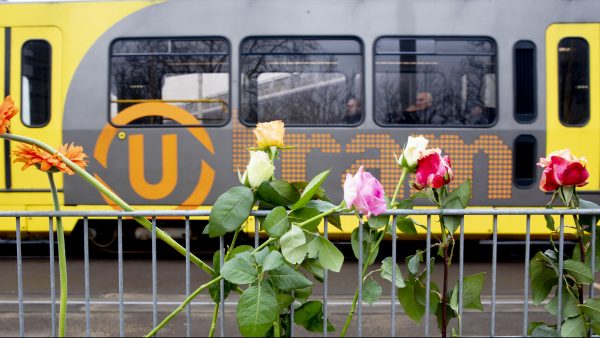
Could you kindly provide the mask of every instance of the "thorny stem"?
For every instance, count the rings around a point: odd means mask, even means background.
[[[66,317],[68,288],[67,277],[66,254],[64,232],[61,217],[56,217],[57,223],[58,252],[59,260],[60,286],[60,299],[59,322],[59,337],[64,337],[66,333]],[[60,211],[60,205],[56,186],[54,180],[53,173],[47,172],[53,200],[54,207],[55,211]]]
[[[74,163],[70,159],[59,153],[55,149],[40,141],[35,139],[19,135],[4,133],[0,137],[5,139],[37,146],[42,149],[51,154],[58,154],[63,162],[68,165],[70,169],[74,171],[104,195],[110,199],[126,211],[136,211],[131,206],[124,201],[117,195],[102,184],[85,170]],[[185,248],[170,237],[167,233],[156,227],[156,236],[160,239],[176,250],[176,251],[185,256],[186,252]],[[196,256],[190,253],[190,260],[211,276],[214,271],[211,267]],[[137,216],[133,218],[149,231],[152,231],[152,223],[145,218]]]
[[[149,337],[153,336],[169,322],[178,314],[196,297],[204,290],[224,278],[221,274],[207,283],[201,286],[189,296],[185,299],[183,303],[170,314],[156,327],[144,337]],[[252,251],[251,254],[252,256],[269,245],[277,239],[274,238],[270,238]]]
[[[368,263],[373,259],[373,256],[377,250],[386,233],[390,232],[390,228],[393,224],[393,222],[389,221],[384,230],[378,238],[374,245],[371,248],[367,256],[367,260],[364,263],[361,276],[363,281],[366,277],[365,275],[368,267]],[[344,337],[351,322],[353,317],[358,300],[358,295],[359,291],[357,287],[353,300],[350,311],[348,315],[343,328],[340,334],[341,337]],[[403,168],[402,173],[394,192],[391,202],[391,206],[393,207],[396,201],[397,196],[404,181],[409,171],[405,168]]]

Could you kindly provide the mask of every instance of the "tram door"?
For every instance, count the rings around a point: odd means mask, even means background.
[[[546,34],[547,114],[547,146],[546,153],[557,150],[568,148],[577,156],[585,156],[588,160],[589,184],[579,189],[596,191],[600,190],[600,24],[587,23],[585,24],[554,24],[548,27]]]
[[[36,138],[56,148],[62,143],[62,119],[61,66],[61,32],[57,27],[45,27],[16,27],[4,28],[3,54],[5,59],[3,77],[9,81],[4,80],[3,96],[10,94],[16,104],[20,108],[20,112],[11,122],[11,133]],[[49,191],[48,177],[35,170],[31,169],[21,171],[22,163],[12,163],[14,156],[8,154],[8,149],[12,153],[19,145],[13,142],[8,146],[2,146],[4,176],[0,180],[5,188],[10,190],[32,192],[43,190]],[[58,188],[62,188],[62,175],[54,175]]]

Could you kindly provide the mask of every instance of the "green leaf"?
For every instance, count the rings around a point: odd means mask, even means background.
[[[385,227],[388,223],[390,219],[390,215],[381,215],[379,216],[373,216],[369,218],[368,222],[368,226],[371,228],[376,230]]]
[[[574,277],[578,284],[583,284],[592,283],[594,280],[590,268],[583,263],[571,259],[564,261],[564,271],[573,277]]]
[[[396,225],[399,231],[406,234],[413,235],[417,235],[417,231],[414,222],[411,218],[407,217],[397,217],[396,221]]]
[[[591,322],[589,323],[588,323],[590,327],[594,333],[594,334],[599,335],[600,335],[600,323],[596,322]]]
[[[422,252],[418,250],[417,251],[415,255],[407,256],[406,261],[407,268],[410,274],[415,275],[419,274],[420,267],[420,263],[423,261]]]
[[[448,194],[444,200],[443,205],[444,209],[463,209],[467,207],[471,198],[471,182],[468,178],[458,187]],[[455,199],[458,199],[460,207],[451,207],[447,204]]]
[[[323,237],[316,237],[320,244],[319,249],[319,253],[318,258],[323,268],[330,270],[334,272],[340,272],[342,266],[344,261],[344,257],[341,251],[332,243],[327,239]]]
[[[220,251],[216,251],[213,255],[213,267],[214,273],[211,275],[213,279],[217,278],[221,275],[220,270]],[[220,300],[220,283],[213,283],[209,288],[209,293],[214,303],[218,303]],[[230,292],[235,285],[225,280],[224,283],[224,298],[227,298]]]
[[[319,254],[320,246],[321,245],[316,235],[313,239],[308,242],[308,253],[307,258],[312,259],[317,258]]]
[[[327,170],[322,172],[314,177],[308,184],[304,189],[299,199],[291,208],[292,210],[296,210],[301,208],[305,206],[311,199],[325,180],[329,174],[331,170]]]
[[[452,234],[460,227],[462,216],[443,216],[443,220],[445,228]],[[456,197],[450,200],[444,205],[444,209],[464,209],[461,203],[460,198]]]
[[[466,308],[475,309],[483,311],[483,306],[480,299],[481,292],[483,288],[485,273],[480,273],[464,277],[463,282],[463,307]]]
[[[593,202],[581,199],[579,199],[579,208],[582,209],[599,209],[599,213],[595,215],[585,215],[579,216],[579,219],[580,225],[589,227],[592,226],[593,219],[595,216],[595,222],[594,226],[600,222],[600,205],[597,204]]]
[[[375,252],[372,257],[371,260],[367,261],[368,255],[371,249],[371,247],[375,245],[377,234],[376,230],[371,229],[368,227],[362,226],[363,240],[363,254],[364,264],[369,265],[373,264],[379,251],[378,247],[374,248]],[[356,227],[351,234],[351,243],[352,249],[354,254],[357,259],[359,258],[359,231],[360,227]]]
[[[394,263],[392,257],[387,257],[382,261],[381,272],[381,277],[386,280],[392,283],[392,268],[394,264],[395,266],[395,281],[394,285],[398,288],[404,288],[406,285],[400,269],[397,264]]]
[[[274,209],[267,215],[265,220],[263,224],[263,229],[270,237],[275,238],[279,238],[289,230],[290,226],[290,220],[288,217],[286,209],[280,206]]]
[[[312,285],[312,282],[305,277],[299,272],[287,265],[285,263],[279,267],[269,272],[269,279],[277,289],[284,291],[289,291],[304,288]]]
[[[324,273],[325,269],[322,266],[318,259],[306,259],[302,264],[302,266],[306,268],[308,272],[310,272],[317,281],[322,282],[324,281]]]
[[[273,270],[278,268],[285,263],[283,257],[279,251],[274,250],[269,253],[262,264],[262,270],[264,271],[268,271]]]
[[[221,274],[225,280],[235,284],[250,284],[254,282],[258,279],[258,271],[255,266],[253,260],[252,256],[247,252],[238,255],[225,263],[221,270]]]
[[[584,319],[581,315],[576,317],[570,318],[564,321],[561,327],[560,334],[561,337],[583,337],[587,336],[587,327]]]
[[[367,303],[371,305],[375,303],[381,297],[382,291],[382,287],[374,280],[367,280],[363,285],[363,300]]]
[[[321,213],[327,212],[337,207],[330,202],[321,200],[311,200],[304,206],[307,208],[317,209]],[[341,220],[339,215],[335,214],[327,216],[328,225],[331,225],[340,230],[342,230]]]
[[[559,337],[559,335],[555,328],[545,325],[539,325],[533,329],[531,335],[534,337]]]
[[[563,288],[562,297],[562,315],[561,315],[563,319],[574,317],[579,315],[578,304],[579,304],[578,300],[570,293],[566,291],[566,288]],[[556,316],[558,312],[558,298],[556,295],[551,301],[546,304],[544,308],[552,315]]]
[[[552,215],[547,215],[547,213],[544,217],[546,221],[546,226],[549,230],[554,231],[556,231],[554,219],[553,219]],[[553,208],[550,202],[549,204],[546,205],[546,209],[553,209]]]
[[[529,322],[528,324],[527,335],[530,336],[531,336],[534,329],[540,326],[545,325],[545,323],[541,321],[536,321],[538,322]]]
[[[265,280],[258,285],[249,287],[240,297],[238,303],[236,312],[238,327],[242,335],[246,337],[253,337],[264,336],[270,329],[277,317],[278,313],[278,306],[276,294]]]
[[[414,286],[415,280],[406,280],[406,287],[398,289],[398,299],[402,306],[406,314],[409,318],[417,323],[420,323],[422,318],[425,313],[425,306],[419,303],[416,298],[416,294]]]
[[[212,208],[210,213],[208,226],[209,232],[209,236],[212,238],[224,235],[237,229],[248,217],[254,203],[254,196],[252,190],[243,186],[238,186],[230,189],[218,197]]]
[[[281,252],[286,260],[290,263],[294,264],[298,264],[302,262],[308,252],[308,247],[304,233],[301,229],[294,225],[292,225],[291,229],[280,238]]]
[[[294,297],[296,298],[296,302],[301,303],[299,304],[306,302],[311,295],[312,293],[312,285],[310,286],[305,288],[294,290]]]
[[[291,295],[285,294],[278,294],[277,297],[278,307],[279,313],[286,312],[290,309],[289,308],[294,301],[294,299]]]
[[[298,201],[300,195],[293,185],[286,181],[280,180],[275,180],[271,182],[264,181],[258,188],[257,191],[258,198],[268,203],[278,206],[285,206],[290,205]]]
[[[298,224],[308,220],[314,217],[319,215],[321,213],[317,209],[305,207],[304,208],[293,210],[289,215],[290,222]],[[322,220],[322,218],[318,218],[302,226],[302,228],[310,232],[315,232],[318,228],[318,227]]]
[[[535,305],[539,305],[543,301],[545,300],[552,289],[558,282],[557,276],[555,271],[551,269],[545,269],[534,278],[533,279],[531,284],[532,286],[532,300]]]
[[[401,200],[397,202],[392,206],[396,208],[397,209],[412,209],[414,208],[414,204],[412,199],[408,198],[407,199]]]
[[[323,307],[321,301],[310,301],[305,303],[299,308],[295,311],[294,320],[295,324],[300,325],[310,332],[323,332]],[[327,331],[332,333],[335,329],[328,319],[327,326]]]
[[[579,305],[582,310],[584,314],[588,316],[592,322],[596,322],[600,323],[600,300],[596,299],[588,299],[584,304],[580,305]]]

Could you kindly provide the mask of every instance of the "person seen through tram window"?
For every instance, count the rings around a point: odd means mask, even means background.
[[[346,112],[344,118],[344,122],[348,124],[355,124],[360,122],[362,116],[361,111],[360,101],[353,97],[347,101],[346,106]]]
[[[482,106],[478,104],[472,104],[467,110],[467,114],[464,119],[464,123],[468,125],[487,125],[490,121],[484,113]]]
[[[419,92],[416,97],[416,103],[406,108],[404,111],[400,123],[422,124],[443,124],[447,119],[442,115],[437,112],[433,105],[433,95],[429,92]]]

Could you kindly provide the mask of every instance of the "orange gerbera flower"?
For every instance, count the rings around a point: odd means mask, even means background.
[[[60,153],[72,161],[77,165],[83,168],[87,166],[87,160],[84,159],[88,156],[83,151],[83,147],[66,144],[58,148],[58,153],[52,155],[36,146],[26,144],[22,144],[17,150],[12,153],[17,157],[13,162],[17,163],[19,162],[24,163],[22,170],[24,170],[31,166],[35,166],[42,171],[61,172],[72,176],[75,172],[65,164],[58,154]]]
[[[10,96],[7,96],[0,106],[0,134],[6,133],[10,125],[10,119],[18,113],[19,109],[14,106],[14,102]]]

